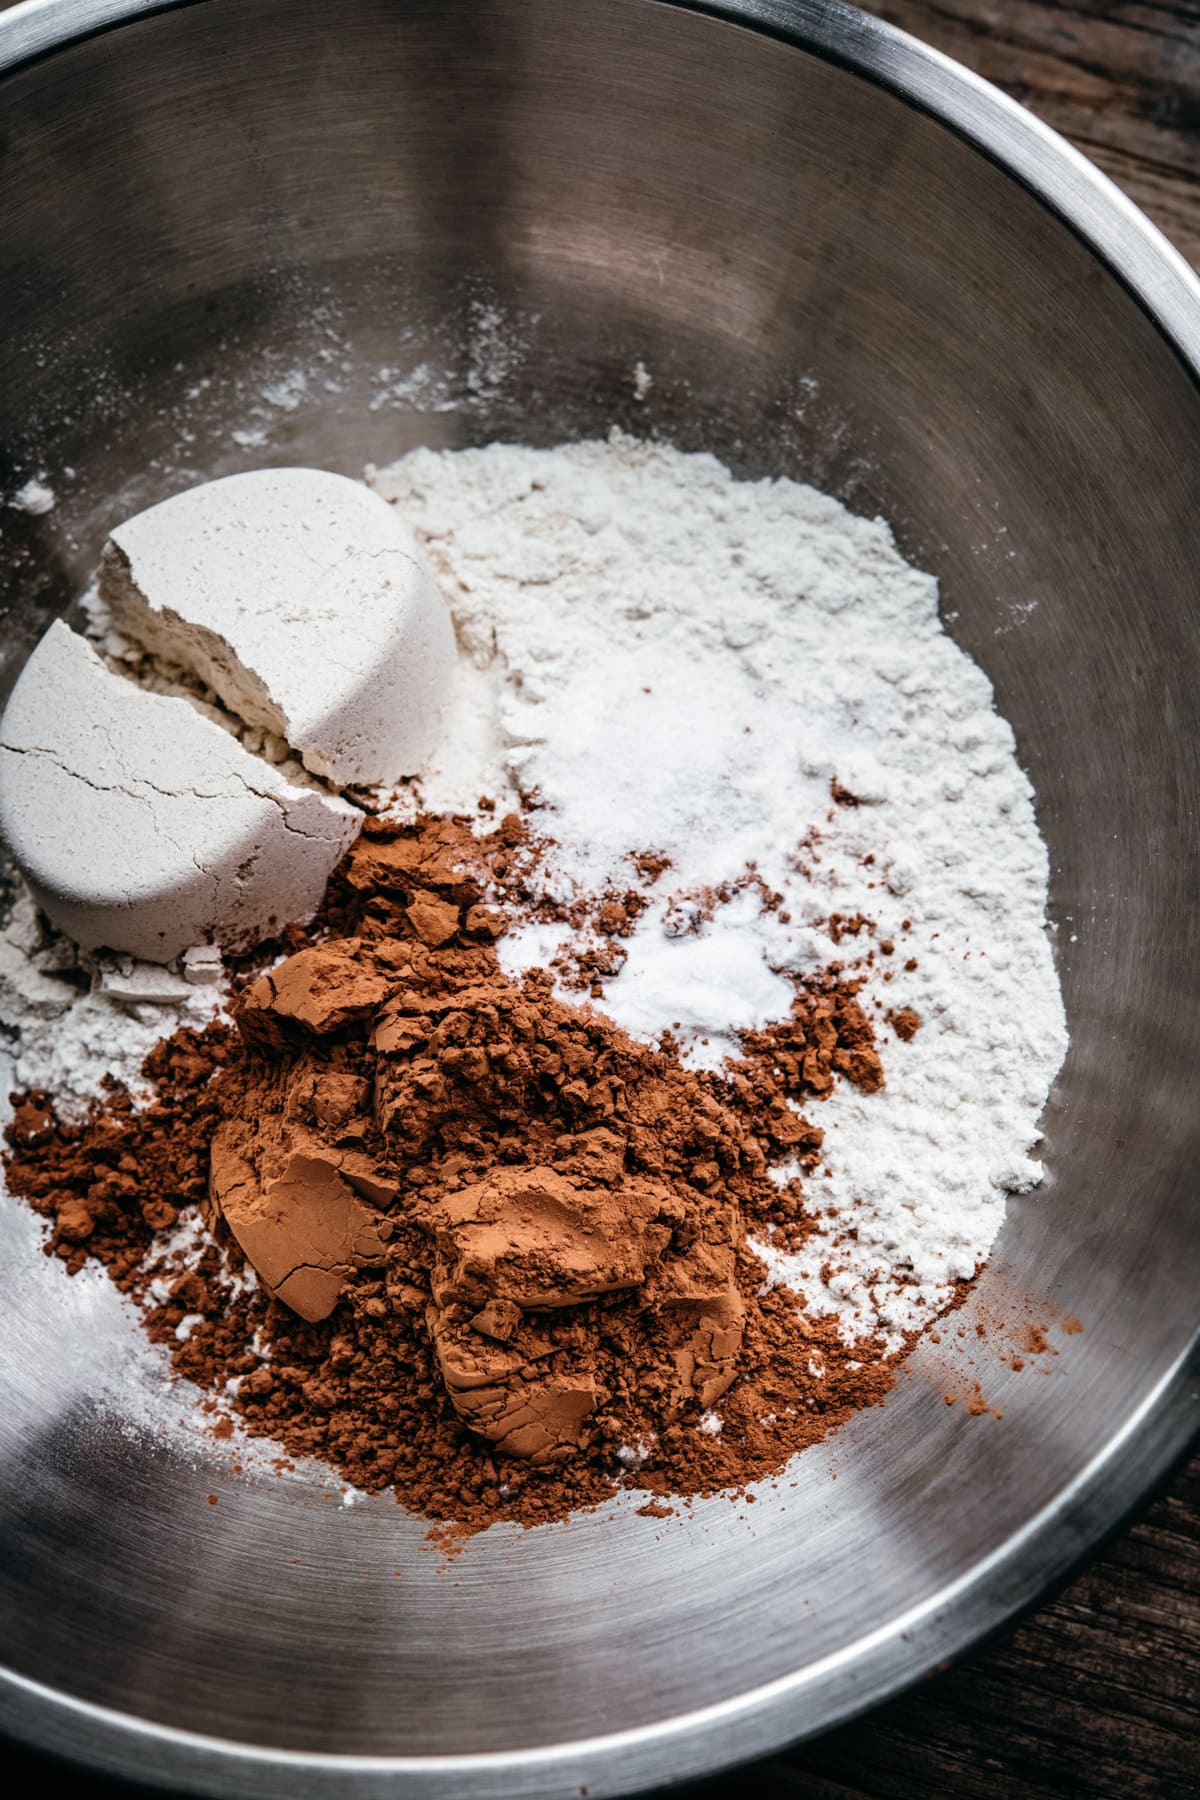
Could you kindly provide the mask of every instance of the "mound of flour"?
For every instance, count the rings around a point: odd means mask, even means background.
[[[940,627],[935,580],[904,563],[884,522],[854,517],[833,499],[790,481],[739,482],[716,460],[618,436],[544,451],[509,447],[413,455],[367,478],[413,525],[444,587],[464,654],[456,723],[421,787],[428,806],[470,810],[480,796],[537,792],[540,827],[557,841],[553,877],[562,898],[632,882],[631,852],[669,857],[601,1004],[625,1027],[647,1038],[674,1027],[693,1063],[714,1065],[737,1048],[731,1032],[785,1015],[792,990],[783,972],[813,970],[866,949],[866,937],[833,941],[830,917],[863,914],[895,952],[877,955],[863,999],[877,1005],[888,1086],[868,1097],[846,1084],[810,1113],[826,1130],[827,1171],[806,1187],[822,1226],[801,1258],[767,1257],[815,1311],[839,1314],[847,1330],[902,1331],[930,1317],[985,1258],[1003,1219],[1006,1194],[1038,1183],[1038,1119],[1066,1046],[1065,1018],[1046,929],[1047,859],[1009,725],[995,713],[989,681]],[[529,927],[509,941],[508,968],[548,962],[566,940],[565,928]],[[751,869],[783,899],[772,911],[745,885],[708,917],[688,900]],[[923,1023],[911,1042],[892,1039],[885,1012],[912,1007]],[[831,804],[833,783],[856,804]]]

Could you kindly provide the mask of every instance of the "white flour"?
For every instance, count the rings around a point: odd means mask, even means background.
[[[1062,1006],[1045,928],[1047,861],[1009,727],[994,713],[988,681],[940,629],[934,581],[904,564],[884,523],[854,518],[834,501],[792,482],[737,483],[717,461],[619,438],[551,450],[420,451],[369,477],[421,536],[455,617],[461,651],[456,716],[422,786],[427,806],[463,810],[537,789],[543,805],[536,822],[559,843],[553,875],[564,895],[636,884],[629,853],[654,850],[670,857],[602,1005],[644,1038],[676,1025],[691,1062],[715,1066],[736,1047],[732,1032],[786,1015],[792,991],[783,971],[812,971],[890,939],[862,996],[876,1018],[888,1086],[868,1097],[846,1084],[807,1111],[825,1130],[829,1174],[807,1180],[808,1202],[823,1224],[807,1255],[773,1262],[815,1310],[836,1313],[849,1333],[878,1325],[893,1333],[929,1318],[987,1254],[1003,1217],[1006,1191],[1036,1184],[1038,1117],[1067,1044]],[[9,1081],[86,1097],[107,1070],[128,1079],[159,1034],[209,1016],[219,995],[200,985],[158,1006],[129,998],[138,973],[75,958],[21,906],[0,938],[0,1015],[14,1042]],[[748,887],[704,921],[678,896],[738,878],[751,862],[784,904],[771,913]],[[565,933],[528,927],[505,944],[509,969],[550,960]],[[832,942],[828,918],[862,912],[876,933]],[[912,1006],[923,1021],[911,1043],[895,1038],[883,1010]],[[833,776],[861,803],[832,805]],[[63,987],[64,963],[89,990]]]
[[[31,477],[7,501],[8,507],[34,515],[44,515],[54,508],[57,498],[55,492],[43,478]]]
[[[628,853],[653,849],[672,858],[602,1005],[643,1037],[678,1023],[691,1061],[713,1065],[735,1048],[729,1031],[785,1015],[792,992],[779,970],[811,970],[866,948],[867,938],[833,944],[824,925],[831,913],[866,914],[894,945],[863,997],[919,1012],[922,1029],[904,1044],[876,1013],[888,1083],[869,1097],[846,1084],[808,1112],[825,1130],[830,1174],[808,1182],[809,1206],[828,1215],[809,1255],[774,1261],[815,1310],[837,1312],[849,1330],[880,1324],[891,1333],[927,1319],[986,1256],[1004,1216],[1005,1192],[1037,1183],[1038,1118],[1067,1043],[1062,1003],[1044,924],[1048,863],[1009,726],[995,714],[988,680],[940,628],[935,581],[902,562],[886,524],[853,517],[833,500],[792,482],[737,483],[717,461],[619,437],[547,451],[502,447],[438,454],[421,450],[369,478],[417,530],[447,593],[465,656],[461,720],[423,786],[430,806],[471,808],[479,794],[538,789],[541,827],[560,843],[555,870],[568,892],[632,884]],[[750,862],[784,899],[787,925],[747,890],[694,933],[679,933],[672,895],[736,878]],[[507,941],[508,967],[547,961],[564,934],[539,927]],[[831,806],[833,776],[862,804]],[[814,824],[820,841],[797,852]]]
[[[40,917],[22,883],[16,882],[13,906],[0,935],[0,1118],[7,1117],[10,1092],[40,1087],[53,1092],[63,1117],[74,1116],[98,1093],[107,1074],[137,1093],[143,1090],[141,1063],[157,1041],[182,1024],[200,1028],[211,1019],[223,996],[221,964],[189,951],[182,969],[169,970],[110,955],[95,956],[74,946]]]

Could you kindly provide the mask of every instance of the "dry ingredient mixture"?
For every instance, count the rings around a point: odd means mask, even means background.
[[[286,959],[242,986],[229,1024],[177,1033],[150,1056],[156,1100],[139,1110],[121,1092],[77,1124],[56,1119],[50,1095],[25,1097],[9,1129],[9,1184],[52,1220],[50,1247],[71,1270],[98,1256],[118,1284],[144,1302],[150,1334],[169,1347],[174,1365],[291,1453],[327,1456],[360,1489],[394,1485],[401,1500],[431,1515],[482,1525],[504,1515],[532,1522],[605,1497],[628,1475],[657,1494],[696,1493],[763,1475],[891,1384],[882,1341],[846,1345],[832,1322],[808,1322],[787,1290],[767,1287],[745,1225],[804,1238],[799,1186],[770,1178],[785,1156],[815,1167],[823,1133],[794,1107],[847,1079],[871,1093],[884,1079],[873,1028],[856,997],[861,980],[836,967],[816,984],[798,983],[787,1018],[747,1039],[745,1058],[727,1075],[685,1069],[669,1032],[657,1046],[636,1042],[598,1011],[559,1000],[546,971],[504,976],[495,951],[508,908],[529,906],[531,846],[518,818],[478,840],[465,822],[430,817],[407,829],[372,823],[332,885],[325,916]],[[187,1207],[206,1209],[212,1241],[183,1264],[160,1247]],[[259,1270],[258,1284],[238,1281],[239,1245]]]
[[[980,673],[940,630],[934,583],[904,564],[885,529],[792,482],[737,483],[716,461],[617,438],[550,451],[418,452],[372,480],[414,526],[448,599],[460,643],[459,687],[443,746],[417,785],[389,799],[332,881],[316,925],[288,935],[286,960],[234,971],[232,1012],[202,1024],[195,959],[147,998],[142,967],[75,957],[19,907],[0,948],[22,1098],[9,1132],[8,1184],[51,1220],[50,1250],[72,1270],[97,1259],[135,1300],[174,1364],[247,1427],[440,1520],[550,1519],[630,1482],[659,1496],[702,1492],[776,1472],[793,1452],[887,1390],[896,1354],[978,1269],[1002,1220],[1005,1191],[1036,1184],[1037,1118],[1066,1039],[1044,922],[1046,860],[1009,732]],[[140,1083],[94,1095],[103,1068],[126,1075],[159,1036]]]

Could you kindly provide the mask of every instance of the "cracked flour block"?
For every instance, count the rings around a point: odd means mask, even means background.
[[[44,635],[22,672],[0,722],[0,829],[40,905],[59,927],[85,947],[122,951],[149,961],[167,962],[197,943],[214,939],[229,949],[245,948],[287,923],[312,917],[329,874],[359,830],[362,815],[346,801],[290,782],[182,698],[154,695],[107,669],[86,641],[58,621]]]
[[[115,528],[103,553],[100,594],[117,628],[156,656],[182,666],[209,686],[236,717],[285,741],[310,771],[337,786],[387,784],[416,773],[435,741],[456,652],[449,613],[413,533],[389,504],[358,482],[320,470],[293,468],[240,473],[179,493]]]

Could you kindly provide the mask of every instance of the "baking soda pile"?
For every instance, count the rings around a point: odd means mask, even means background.
[[[994,713],[988,681],[940,628],[935,582],[904,564],[884,523],[854,518],[833,500],[791,482],[738,483],[716,460],[615,437],[543,452],[506,446],[439,454],[420,451],[367,479],[417,533],[451,610],[460,646],[457,685],[441,744],[418,783],[390,798],[394,814],[460,813],[484,829],[513,809],[547,847],[527,875],[528,895],[496,947],[502,973],[552,970],[562,1001],[591,1004],[642,1044],[677,1044],[686,1067],[735,1075],[756,1034],[786,1019],[798,989],[844,967],[885,1044],[883,1089],[842,1081],[805,1111],[824,1132],[819,1168],[805,1162],[802,1193],[814,1228],[755,1242],[772,1278],[849,1343],[881,1333],[893,1347],[941,1310],[984,1260],[1002,1221],[1006,1194],[1036,1185],[1038,1118],[1067,1039],[1045,922],[1047,861],[1009,727]],[[14,1065],[7,1086],[47,1088],[63,1111],[93,1095],[108,1070],[128,1080],[154,1038],[209,1017],[221,993],[203,956],[170,973],[73,953],[20,902],[0,942],[0,986]],[[802,1170],[781,1158],[770,1172],[782,1190]]]

